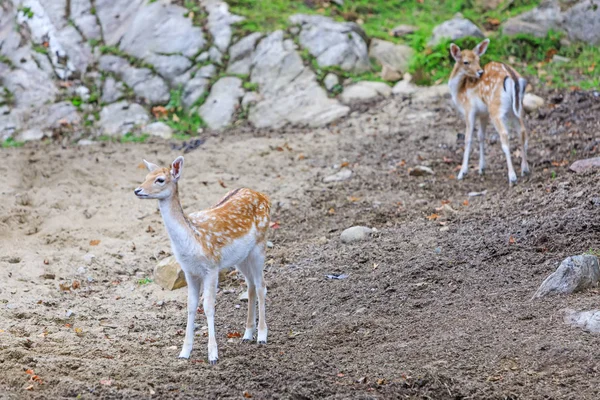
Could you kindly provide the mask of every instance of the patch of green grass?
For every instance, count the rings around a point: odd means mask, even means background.
[[[92,48],[94,48],[100,45],[101,45],[102,41],[98,39],[89,39],[88,42]]]
[[[118,140],[113,136],[105,135],[101,135],[97,137],[97,140],[101,142],[113,142]]]
[[[197,113],[184,110],[181,98],[182,96],[182,89],[172,90],[169,102],[165,107],[169,113],[167,117],[160,119],[174,130],[176,134],[185,134],[191,136],[195,136],[200,128],[205,128],[206,124],[202,118]],[[208,92],[205,92],[194,104],[191,108],[193,109],[203,104],[208,96]]]
[[[153,280],[149,278],[141,278],[143,279],[139,279],[138,282],[139,285],[144,285],[149,284],[153,282]]]
[[[2,144],[2,148],[14,148],[21,147],[26,143],[19,141],[17,141],[13,138],[7,138]]]
[[[22,13],[26,18],[30,19],[34,17],[34,13],[30,7],[20,6],[18,9],[18,11]]]
[[[280,29],[285,29],[289,26],[288,19],[289,16],[297,13],[314,13],[315,11],[305,5],[304,1],[280,0],[229,0],[225,2],[229,4],[232,13],[246,17],[244,20],[237,24],[237,28],[243,33],[252,32],[271,32]]]
[[[132,65],[139,68],[145,68],[149,69],[153,72],[156,73],[154,66],[142,60],[128,54],[124,52],[116,46],[102,45],[99,47],[101,54],[108,54],[118,56],[123,58],[127,60]]]
[[[75,107],[80,108],[83,103],[83,101],[80,96],[75,96],[71,98],[70,101]]]
[[[9,69],[14,69],[15,67],[11,60],[7,56],[0,54],[0,63],[3,63],[9,66],[11,68]]]
[[[48,54],[48,50],[47,48],[43,46],[38,44],[34,44],[32,49],[38,53],[46,55]]]
[[[144,133],[137,135],[134,134],[130,132],[129,132],[120,138],[120,142],[123,143],[145,143],[149,137],[149,134]]]
[[[248,81],[243,83],[243,88],[247,91],[257,91],[258,89],[258,84],[256,83]]]
[[[200,2],[196,0],[185,0],[183,6],[189,11],[183,15],[187,18],[192,18],[192,24],[196,26],[202,26],[206,18],[206,13],[202,7],[200,6]]]
[[[6,88],[3,88],[3,94],[0,98],[0,106],[3,105],[11,106],[14,105],[14,94]]]
[[[600,249],[598,249],[590,248],[585,254],[589,255],[593,255],[597,257],[600,257]]]

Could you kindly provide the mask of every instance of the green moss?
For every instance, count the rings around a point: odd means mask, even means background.
[[[17,141],[13,138],[7,138],[2,144],[2,148],[11,148],[22,147],[24,144],[24,142]]]
[[[120,142],[123,143],[144,143],[149,138],[149,134],[144,133],[137,135],[130,132],[127,133],[121,137]]]

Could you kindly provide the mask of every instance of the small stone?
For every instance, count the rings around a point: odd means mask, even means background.
[[[554,273],[547,277],[534,295],[534,299],[549,295],[564,294],[568,294],[581,291],[596,285],[600,279],[600,267],[596,256],[585,254],[566,258]]]
[[[384,65],[381,72],[381,78],[386,81],[393,82],[399,81],[402,77],[400,73],[389,66],[388,65]]]
[[[364,240],[368,239],[373,232],[374,231],[370,228],[362,226],[354,226],[343,231],[340,237],[343,243],[350,243]]]
[[[340,96],[341,101],[346,104],[355,104],[371,102],[382,98],[389,97],[392,93],[392,88],[385,83],[381,82],[362,81],[346,87]]]
[[[83,256],[83,259],[87,265],[91,265],[94,261],[95,259],[95,255],[90,253],[88,253]]]
[[[340,171],[335,174],[328,176],[323,178],[323,182],[326,183],[337,182],[344,181],[350,179],[353,173],[350,169],[346,168],[342,168]]]
[[[55,274],[50,273],[46,273],[42,275],[41,274],[41,278],[46,279],[55,279]]]
[[[361,314],[367,311],[366,307],[362,307],[358,308],[355,312],[355,314]]]
[[[320,245],[323,245],[327,243],[328,242],[327,237],[323,236],[317,239],[317,243]]]
[[[154,281],[166,290],[174,290],[183,287],[187,285],[184,273],[173,255],[164,259],[154,268]]]
[[[66,319],[67,318],[69,318],[75,313],[71,310],[67,310],[65,314]]]
[[[592,158],[580,160],[575,161],[570,167],[569,169],[574,172],[579,173],[586,171],[592,168],[600,168],[600,157],[594,157],[596,158]]]
[[[571,61],[571,59],[567,57],[565,57],[558,55],[555,54],[552,58],[552,62],[557,63],[567,63]]]
[[[82,139],[77,142],[77,144],[80,146],[87,146],[96,144],[98,143],[92,140],[86,139]]]
[[[248,301],[248,293],[249,292],[245,291],[239,295],[238,299],[241,301]]]
[[[455,40],[466,37],[486,38],[478,26],[469,20],[464,18],[462,15],[458,14],[452,19],[444,22],[434,28],[432,37],[427,46],[434,46],[440,43],[444,38]]]
[[[266,245],[268,249],[269,248],[273,248],[274,246],[274,245],[271,241],[267,241]]]
[[[434,171],[430,168],[425,166],[417,166],[409,170],[409,175],[412,176],[416,176],[433,175]]]
[[[391,30],[390,32],[390,36],[397,37],[401,37],[414,33],[418,30],[418,27],[411,25],[399,25]]]
[[[450,228],[448,226],[444,226],[440,228],[440,232],[445,232],[449,231]]]
[[[573,310],[566,310],[566,314],[564,318],[565,323],[572,326],[581,328],[585,331],[593,333],[600,333],[600,310],[594,310],[577,312]]]
[[[337,75],[333,73],[328,73],[325,77],[323,81],[323,83],[325,87],[328,91],[331,91],[335,86],[339,84],[339,79]]]
[[[526,93],[524,96],[523,101],[523,109],[528,113],[534,112],[535,111],[544,105],[545,102],[544,99],[536,95],[530,93]]]
[[[163,122],[155,122],[146,126],[143,131],[144,132],[153,136],[157,136],[166,139],[170,139],[173,134],[173,129]]]

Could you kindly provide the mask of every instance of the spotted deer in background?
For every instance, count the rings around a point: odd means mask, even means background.
[[[202,211],[185,215],[179,199],[178,184],[182,172],[184,159],[180,156],[174,160],[170,168],[162,168],[145,160],[144,162],[149,172],[144,181],[134,192],[139,199],[158,199],[160,211],[171,243],[173,252],[185,275],[188,287],[188,312],[186,332],[180,358],[189,358],[192,350],[194,338],[194,322],[199,300],[200,288],[203,283],[203,305],[208,327],[208,357],[211,364],[215,364],[218,359],[218,350],[215,336],[214,317],[219,270],[235,266],[244,275],[248,288],[248,313],[245,332],[242,341],[247,342],[253,339],[256,322],[256,302],[258,298],[258,325],[257,340],[259,344],[267,344],[267,327],[265,319],[265,302],[267,290],[263,274],[267,231],[270,221],[270,201],[266,195],[246,188],[232,190],[217,205]]]
[[[486,124],[491,120],[500,137],[502,148],[507,160],[509,184],[514,184],[517,180],[511,158],[507,125],[514,122],[519,124],[521,147],[521,172],[523,176],[530,172],[527,160],[528,139],[526,130],[523,120],[523,98],[527,81],[523,78],[511,67],[503,63],[491,62],[485,65],[482,70],[480,66],[480,58],[486,51],[490,41],[487,39],[480,43],[472,50],[461,50],[454,42],[450,46],[450,52],[456,62],[449,81],[449,86],[453,101],[466,120],[465,148],[462,166],[457,178],[462,180],[467,173],[475,121],[479,121],[478,139],[480,147],[479,173],[483,174],[486,166],[484,148]]]

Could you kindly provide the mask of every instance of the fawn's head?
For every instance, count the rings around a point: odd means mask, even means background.
[[[134,190],[135,195],[141,199],[164,199],[169,197],[176,191],[177,183],[181,175],[184,160],[182,156],[178,156],[173,162],[170,169],[166,168],[162,168],[157,165],[147,161],[143,160],[149,172],[144,181],[139,187]]]
[[[450,46],[450,53],[456,62],[455,69],[456,73],[460,73],[467,77],[476,78],[480,78],[484,72],[480,65],[480,58],[486,51],[491,40],[486,39],[480,43],[472,50],[461,50],[456,44],[452,43]]]

